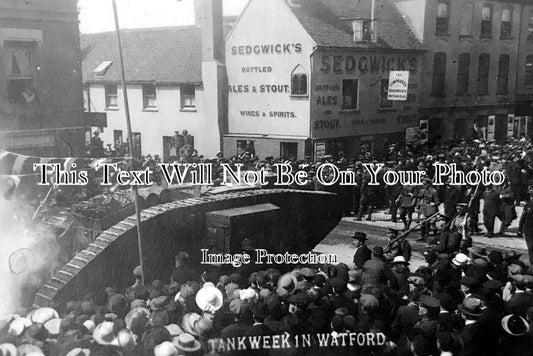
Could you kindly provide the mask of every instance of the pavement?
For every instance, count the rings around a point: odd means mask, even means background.
[[[376,245],[385,246],[388,242],[386,235],[386,231],[388,227],[400,229],[404,228],[403,223],[394,223],[390,221],[391,216],[385,211],[378,211],[372,214],[372,221],[358,221],[353,217],[343,217],[339,223],[313,250],[319,253],[332,253],[338,256],[339,262],[343,262],[349,265],[353,263],[354,244],[353,233],[356,231],[361,231],[366,233],[368,239],[367,244],[370,246]],[[527,247],[524,239],[516,237],[518,226],[518,217],[506,231],[504,235],[497,235],[489,239],[481,235],[472,236],[474,244],[485,247],[488,251],[495,250],[499,250],[503,252],[513,250],[523,255],[520,258],[528,263]],[[422,253],[428,248],[426,243],[416,241],[420,236],[419,232],[416,228],[408,237],[410,243],[413,251],[410,269],[414,271],[420,265],[424,263]],[[418,223],[416,212],[413,217],[412,227]],[[516,207],[517,216],[520,217],[523,207]],[[500,227],[500,222],[496,218],[495,231],[498,231]],[[485,232],[482,222],[482,218],[480,215],[480,231]]]

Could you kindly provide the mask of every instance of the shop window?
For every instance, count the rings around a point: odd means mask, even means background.
[[[302,67],[298,65],[291,74],[291,95],[308,95],[308,87],[307,74]]]
[[[342,82],[342,110],[352,110],[357,109],[358,105],[358,79],[344,79]]]
[[[486,53],[482,53],[479,57],[478,72],[477,85],[477,89],[478,95],[487,95],[488,93],[489,78],[490,66],[490,55]]]
[[[381,79],[380,101],[380,108],[392,108],[393,106],[393,101],[389,100],[388,99],[388,95],[389,79]]]
[[[503,95],[508,93],[508,86],[509,70],[510,58],[508,54],[500,54],[498,64],[497,90],[497,94]]]
[[[528,54],[526,58],[525,73],[525,81],[524,81],[526,85],[533,85],[533,56],[531,53],[529,56]]]
[[[432,92],[432,96],[443,96],[445,88],[446,66],[446,61],[447,55],[443,52],[438,52],[434,54],[433,69]]]
[[[20,41],[5,41],[4,44],[3,56],[6,79],[6,87],[9,102],[29,103],[35,101],[34,75],[33,64],[36,47],[36,42]]]
[[[446,1],[439,1],[437,7],[436,29],[436,33],[439,34],[448,34],[449,24],[449,3]]]
[[[182,85],[180,88],[180,95],[181,109],[195,109],[196,107],[195,90],[195,86],[193,85]]]
[[[492,37],[492,27],[493,13],[493,9],[492,5],[488,4],[484,4],[482,9],[481,24],[481,37]]]
[[[281,142],[280,145],[280,156],[282,160],[296,160],[297,156],[297,143],[295,142]]]
[[[512,33],[512,13],[511,9],[507,8],[502,9],[501,20],[501,24],[500,37],[503,38],[510,38]]]
[[[469,3],[466,3],[461,6],[461,27],[460,36],[465,37],[473,36],[472,35],[472,24],[474,12],[474,8],[473,4]]]
[[[118,100],[117,89],[117,85],[105,85],[105,102],[106,108],[118,108]]]
[[[459,55],[458,60],[457,83],[457,95],[462,95],[467,94],[469,89],[470,73],[470,53],[463,53]]]
[[[155,85],[151,84],[147,84],[142,86],[143,102],[143,108],[146,109],[156,109],[157,107],[157,90]]]

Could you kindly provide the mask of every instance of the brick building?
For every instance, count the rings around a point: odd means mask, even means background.
[[[406,138],[406,129],[419,124],[417,109],[419,101],[416,92],[420,78],[423,52],[421,44],[390,0],[380,0],[374,15],[376,21],[372,22],[372,7],[370,1],[359,2],[346,0],[303,0],[299,1],[277,0],[271,1],[251,0],[237,21],[226,40],[226,63],[228,74],[228,132],[224,136],[224,154],[228,156],[242,153],[246,147],[252,146],[259,157],[269,156],[300,159],[306,156],[318,157],[343,151],[350,157],[358,153],[363,146],[375,152],[382,151],[387,144]],[[408,101],[396,102],[387,100],[389,72],[401,70],[410,72]]]
[[[85,133],[91,124],[103,125],[106,116],[83,113],[83,105],[77,0],[24,1],[0,0],[0,90],[0,148],[30,155],[45,156],[63,156],[82,155],[85,150]]]
[[[487,139],[503,139],[509,135],[519,136],[533,129],[531,122],[531,96],[533,92],[533,2],[525,0],[492,1],[476,0],[396,0],[395,5],[406,17],[417,38],[426,50],[424,57],[420,92],[420,118],[428,120],[430,136],[447,138],[472,136],[474,123],[485,128]]]

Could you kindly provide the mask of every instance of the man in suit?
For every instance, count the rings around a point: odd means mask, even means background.
[[[519,221],[518,237],[522,237],[522,234],[524,234],[528,250],[530,264],[533,264],[533,191],[530,190],[529,195],[529,200],[525,205]]]
[[[366,261],[371,259],[371,252],[365,243],[367,239],[365,232],[355,232],[353,236],[355,240],[355,246],[356,250],[354,254],[353,261],[357,269],[361,269]]]
[[[507,314],[517,314],[523,317],[527,317],[527,310],[531,307],[533,307],[533,294],[527,291],[527,285],[533,281],[533,277],[529,275],[512,275],[512,280],[515,290],[510,298],[505,304],[505,310]]]
[[[463,353],[465,356],[482,355],[487,355],[484,345],[486,342],[483,337],[483,333],[478,321],[479,317],[482,315],[481,302],[475,298],[465,298],[459,308],[462,317],[465,322],[465,325],[460,334],[464,347]]]
[[[494,226],[495,218],[498,217],[501,221],[501,212],[500,214],[501,201],[498,193],[493,189],[492,185],[488,184],[490,185],[485,186],[485,191],[483,192],[482,199],[484,200],[483,213],[483,219],[484,225],[487,231],[486,236],[488,238],[492,238],[494,231]]]
[[[391,272],[390,267],[384,260],[383,252],[383,248],[380,246],[374,246],[372,250],[372,258],[364,263],[363,268],[363,272],[361,280],[363,287],[368,286],[380,287],[385,285],[389,281],[394,281],[394,277]]]

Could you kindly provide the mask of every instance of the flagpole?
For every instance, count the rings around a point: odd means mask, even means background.
[[[134,162],[133,151],[134,147],[130,116],[129,110],[129,106],[126,83],[122,50],[120,33],[116,0],[112,0],[114,16],[115,27],[117,39],[119,59],[121,77],[121,81],[123,92],[124,106],[127,126],[129,146],[129,165],[130,171],[133,167]],[[145,274],[144,269],[142,243],[141,220],[139,205],[139,196],[137,187],[135,184],[133,187],[135,203],[135,210],[137,226],[137,236],[139,256],[139,263],[141,271],[141,277],[143,286],[145,282]]]

